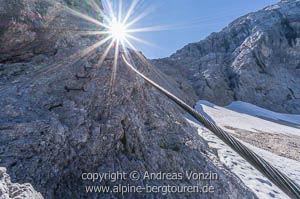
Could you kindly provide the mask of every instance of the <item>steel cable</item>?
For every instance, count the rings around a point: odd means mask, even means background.
[[[239,141],[228,133],[213,123],[202,114],[198,112],[183,101],[147,77],[140,72],[131,65],[123,55],[122,56],[123,60],[129,68],[169,98],[200,122],[208,129],[216,135],[220,139],[229,146],[258,170],[272,182],[276,185],[292,199],[300,199],[300,186],[297,184],[287,176],[274,167],[262,158]]]

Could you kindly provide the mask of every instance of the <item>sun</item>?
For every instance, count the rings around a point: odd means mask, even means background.
[[[147,45],[154,46],[151,43],[140,38],[135,36],[135,33],[148,32],[166,30],[166,28],[162,26],[135,27],[138,22],[148,15],[152,10],[152,8],[147,10],[138,12],[134,14],[138,7],[143,7],[142,5],[138,6],[137,5],[144,2],[140,0],[133,0],[123,8],[123,3],[128,1],[120,0],[113,1],[109,0],[102,0],[102,5],[100,5],[94,0],[90,0],[86,2],[99,14],[98,18],[94,18],[88,15],[82,13],[76,10],[70,8],[61,4],[65,11],[77,17],[79,17],[98,26],[100,28],[97,30],[84,30],[80,31],[80,34],[85,35],[98,35],[101,40],[97,41],[96,43],[91,46],[86,48],[81,54],[83,56],[87,55],[96,49],[102,46],[106,46],[103,56],[99,61],[99,65],[101,65],[105,57],[114,46],[115,51],[119,51],[125,52],[127,48],[133,49],[134,53],[138,51],[133,44],[132,41],[135,43],[142,43]],[[116,57],[117,59],[118,52],[116,52]]]
[[[117,40],[115,41],[123,43],[128,35],[127,33],[128,31],[125,25],[124,24],[119,22],[115,19],[109,24],[108,32],[112,37],[112,39]]]
[[[96,31],[95,29],[78,31],[81,35],[94,35],[98,36],[99,40],[74,55],[74,59],[78,60],[80,57],[88,56],[100,48],[102,49],[101,57],[98,59],[97,67],[101,67],[112,49],[114,53],[112,65],[111,88],[115,83],[119,58],[124,55],[127,59],[131,59],[131,53],[136,54],[142,61],[147,62],[143,55],[136,49],[132,42],[137,43],[141,43],[152,46],[150,42],[144,40],[136,36],[135,33],[158,31],[166,29],[164,27],[160,26],[137,27],[138,22],[148,15],[153,9],[148,9],[144,11],[136,12],[138,7],[143,7],[142,5],[138,6],[137,5],[144,2],[140,0],[133,0],[128,5],[128,1],[120,0],[113,1],[109,0],[102,0],[103,5],[99,4],[94,0],[90,0],[85,2],[90,5],[99,15],[95,18],[68,7],[61,4],[59,5],[67,12],[75,16],[83,19],[94,24],[99,27]],[[125,3],[125,7],[123,9],[123,3]]]

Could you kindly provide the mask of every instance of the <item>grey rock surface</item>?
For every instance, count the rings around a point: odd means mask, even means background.
[[[192,96],[197,95],[198,99],[204,99],[215,103],[219,105],[226,105],[233,101],[238,100],[247,102],[275,111],[289,113],[300,113],[300,2],[296,0],[286,0],[265,8],[257,12],[251,13],[239,18],[231,23],[220,32],[212,34],[205,39],[199,42],[189,44],[169,57],[163,59],[153,60],[152,63],[168,75],[174,78],[179,88],[181,84],[190,85],[184,87],[189,89],[183,89],[188,95]],[[192,91],[189,87],[193,87]]]
[[[79,20],[81,19],[73,14],[79,11],[98,20],[99,13],[95,11],[93,5],[86,3],[92,1],[60,0],[44,0],[40,1],[36,0],[0,0],[0,28],[0,63],[6,63],[21,62],[28,61],[32,58],[38,55],[54,55],[65,49],[70,47],[77,48],[83,46],[88,45],[90,40],[83,36],[78,34],[79,31],[90,30],[98,30],[100,27],[88,21]],[[100,2],[99,0],[93,2]]]
[[[0,198],[3,199],[43,199],[42,195],[34,190],[34,188],[29,184],[24,184],[12,183],[9,176],[6,172],[6,169],[2,167],[0,167]]]
[[[43,18],[54,10],[58,12],[52,26],[66,27],[65,31],[44,31],[41,37],[34,37],[38,29],[13,29],[9,16],[6,27],[1,30],[1,46],[5,46],[0,52],[1,61],[0,82],[0,166],[5,166],[13,181],[21,183],[29,183],[47,199],[92,198],[156,198],[208,198],[219,199],[240,198],[251,199],[256,197],[241,181],[219,162],[214,152],[209,149],[207,144],[184,119],[181,111],[172,102],[135,75],[121,60],[119,62],[115,81],[112,81],[113,61],[113,49],[100,67],[98,63],[103,53],[103,48],[92,50],[85,56],[76,52],[96,42],[98,38],[83,37],[70,31],[67,21],[72,20],[71,16],[65,14],[64,10],[57,11],[56,4],[49,4],[43,13],[37,9],[47,1],[23,0],[1,0],[0,7],[2,11],[8,10],[7,7],[19,8],[16,17],[25,10],[34,10]],[[113,185],[117,183],[124,185],[196,185],[198,181],[187,180],[175,181],[160,180],[118,181],[114,183],[108,180],[97,182],[86,181],[81,178],[83,172],[130,172],[135,170],[141,172],[170,172],[174,173],[188,171],[218,173],[218,180],[210,181],[199,181],[200,185],[208,184],[215,187],[215,192],[210,194],[175,193],[164,196],[160,193],[129,193],[124,195],[120,193],[94,194],[85,192],[85,185]],[[167,86],[166,80],[160,72],[140,59],[131,51],[136,67],[147,75]],[[38,27],[43,26],[44,22],[34,18],[32,22],[28,19],[16,23],[31,27],[34,23]],[[82,27],[83,20],[76,19],[71,25]],[[27,47],[16,44],[17,38],[21,38],[22,42]],[[61,7],[70,1],[59,1]],[[37,46],[44,50],[32,51]],[[175,88],[172,89],[180,95],[181,91]],[[1,11],[1,18],[8,14]],[[28,6],[16,6],[21,2]]]

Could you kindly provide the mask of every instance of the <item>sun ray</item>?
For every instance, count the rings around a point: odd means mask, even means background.
[[[126,38],[127,37],[138,42],[151,46],[155,46],[155,45],[151,43],[146,41],[146,40],[141,39],[135,36],[128,34],[126,34]]]
[[[119,41],[115,40],[113,41],[115,45],[114,60],[113,64],[111,77],[110,84],[110,96],[112,99],[113,95],[115,88],[115,84],[117,69],[118,64],[119,48]]]
[[[78,34],[83,35],[108,35],[109,33],[109,31],[76,31]]]
[[[88,2],[93,8],[95,8],[96,11],[100,13],[104,20],[105,20],[109,23],[110,23],[110,19],[103,11],[95,1],[96,0],[90,0],[92,1]]]
[[[118,23],[120,24],[121,23],[122,15],[122,0],[119,0],[119,4],[118,17],[117,15],[118,19]]]
[[[38,80],[38,77],[42,77],[42,74],[50,73],[60,67],[68,67],[75,63],[88,54],[100,46],[104,44],[109,40],[111,39],[111,36],[109,36],[99,41],[93,45],[87,48],[84,52],[80,51],[66,58],[59,61],[60,62],[55,62],[55,64],[52,64],[47,67],[43,68],[42,68],[35,73],[35,78],[31,78],[28,82],[24,83],[23,86],[27,86]]]
[[[82,57],[88,54],[92,51],[96,49],[104,44],[111,39],[111,36],[109,36],[97,42],[91,46],[90,46],[82,51],[79,52],[79,56]]]
[[[112,86],[114,86],[116,78],[117,68],[118,64],[119,48],[119,41],[116,41],[115,46],[116,44],[115,48],[114,63],[113,68],[113,72],[112,76],[113,74],[112,82]]]
[[[124,22],[125,29],[126,28],[128,28],[134,24],[135,24],[139,21],[147,16],[152,12],[153,12],[153,8],[148,8],[147,10],[143,12],[139,15],[136,17],[131,21],[125,24]]]
[[[122,56],[125,56],[126,60],[130,60],[130,62],[134,64],[134,63],[133,59],[131,55],[126,48],[124,42],[123,42],[122,46],[124,54],[123,52]]]
[[[127,22],[127,21],[131,15],[132,15],[133,11],[138,3],[138,0],[133,0],[129,8],[125,17],[124,18],[122,23],[123,23],[124,26]]]
[[[133,51],[141,60],[142,61],[146,64],[148,64],[148,62],[142,54],[135,48],[133,44],[131,44],[131,42],[129,40],[125,39],[125,43],[129,45],[131,49],[132,47]]]
[[[128,61],[129,59],[134,65],[133,59],[130,53],[129,52],[129,51],[126,47],[125,42],[127,41],[122,41],[121,45],[122,43],[121,47],[122,46],[123,51],[122,56],[124,55]]]
[[[115,18],[114,12],[111,4],[109,1],[110,0],[104,0],[103,2],[107,5],[108,9],[108,12],[110,16],[111,20]]]
[[[126,41],[122,40],[121,43],[122,48],[124,52],[127,52],[125,42]]]
[[[132,43],[131,45],[131,42],[127,39],[125,37],[124,42],[125,43],[131,48],[135,51],[136,51],[136,49]]]
[[[127,33],[143,32],[161,31],[165,30],[169,30],[173,27],[169,26],[148,26],[150,27],[145,27],[132,29],[128,29]]]
[[[110,27],[101,22],[91,17],[80,12],[70,8],[66,6],[64,6],[62,5],[65,10],[71,14],[75,16],[79,17],[95,24],[96,25],[100,26],[101,27],[109,28]]]
[[[114,41],[112,40],[105,50],[97,64],[97,67],[100,67],[103,63],[107,55],[111,49],[114,43]]]

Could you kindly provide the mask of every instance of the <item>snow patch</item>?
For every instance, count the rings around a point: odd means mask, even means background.
[[[199,135],[205,139],[208,143],[210,148],[213,148],[217,150],[218,156],[221,162],[232,172],[239,177],[246,186],[256,194],[258,198],[265,199],[288,199],[290,198],[275,185],[271,182],[252,166],[227,145],[216,136],[212,133],[200,125],[188,119],[186,120],[193,126],[197,128]]]
[[[270,111],[251,104],[239,101],[231,103],[228,107],[220,107],[207,101],[201,100],[197,102],[195,109],[204,115],[213,122],[228,132],[234,132],[234,128],[263,133],[264,132],[282,134],[284,136],[293,135],[300,136],[300,128],[297,127],[300,125],[300,115],[295,115],[283,114]],[[289,197],[251,165],[210,131],[193,119],[190,115],[186,115],[187,121],[193,126],[197,128],[199,135],[205,139],[208,143],[210,148],[216,149],[220,160],[226,167],[240,178],[244,183],[250,189],[261,199],[288,199]],[[273,153],[256,147],[250,144],[240,141],[245,145],[288,176],[297,183],[300,184],[300,162],[274,154]],[[283,121],[287,123],[282,123]]]
[[[272,6],[268,6],[268,7],[264,9],[266,10],[272,10],[279,9],[281,7],[278,5],[273,5]]]
[[[284,114],[275,112],[256,106],[252,104],[240,101],[235,101],[237,102],[232,102],[230,105],[226,106],[226,108],[236,112],[243,113],[253,116],[263,117],[280,121],[284,121],[292,123],[300,127],[300,115]]]
[[[300,128],[297,128],[297,123],[300,115],[291,115],[275,113],[255,106],[240,102],[235,103],[237,104],[232,104],[227,107],[220,107],[206,101],[201,100],[197,102],[195,109],[199,112],[207,116],[218,125],[225,130],[232,132],[234,132],[226,127],[230,127],[242,129],[254,132],[258,132],[261,131],[271,133],[276,133],[288,135],[292,134],[293,135],[300,136]],[[278,118],[291,123],[294,124],[289,126],[281,124],[274,120],[278,121]],[[259,117],[265,117],[269,119],[274,121],[270,121]]]

